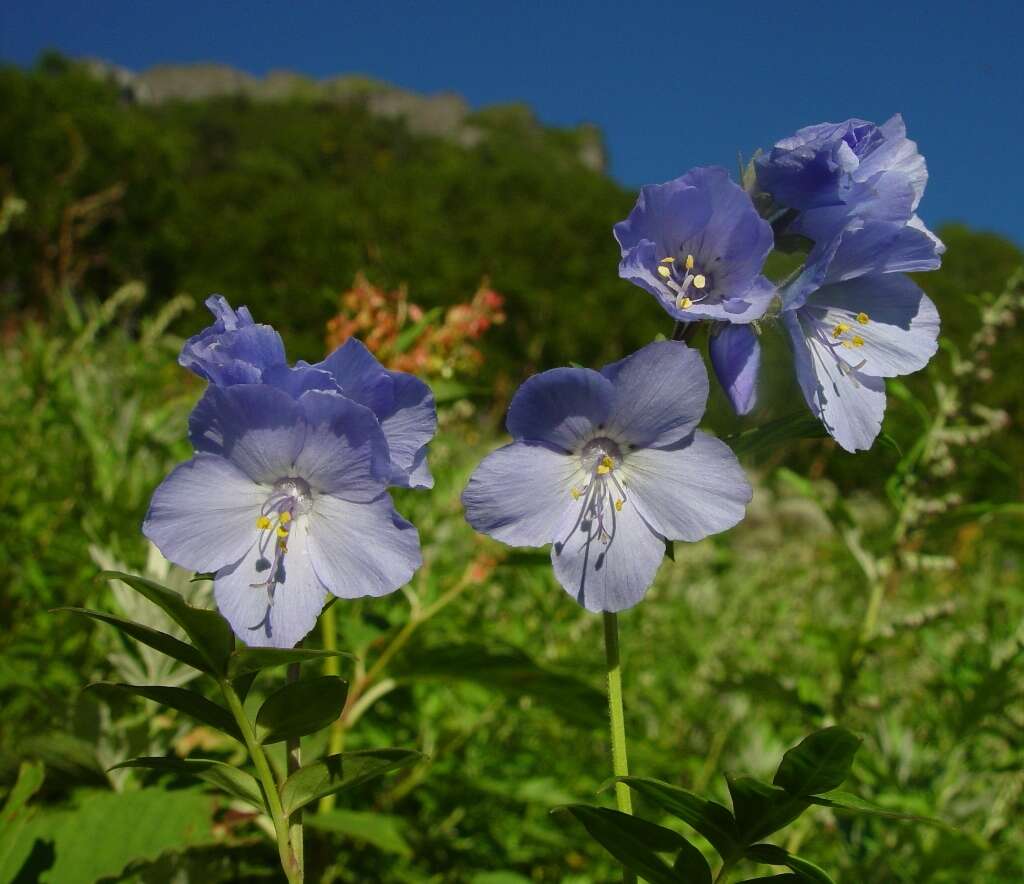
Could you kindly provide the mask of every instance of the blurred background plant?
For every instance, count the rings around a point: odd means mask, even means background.
[[[385,744],[418,747],[430,760],[308,817],[311,861],[325,881],[601,882],[616,866],[572,822],[547,813],[554,804],[595,800],[606,766],[600,621],[579,610],[553,581],[545,553],[513,553],[472,534],[457,498],[475,462],[500,439],[508,393],[528,372],[570,362],[600,364],[668,330],[653,302],[618,278],[611,224],[626,215],[634,197],[580,158],[581,134],[542,127],[520,108],[494,108],[471,115],[484,137],[472,145],[412,132],[403,121],[298,96],[260,103],[234,97],[139,106],[114,85],[63,59],[47,56],[32,70],[0,69],[0,296],[2,327],[0,600],[0,780],[19,832],[16,851],[0,852],[0,879],[190,881],[273,880],[274,848],[255,813],[182,780],[104,769],[133,753],[234,757],[235,743],[145,701],[79,689],[88,680],[165,682],[200,690],[97,623],[47,611],[61,605],[89,606],[140,619],[157,613],[94,576],[114,564],[204,596],[151,552],[138,531],[151,492],[171,464],[187,457],[186,417],[202,386],[174,364],[182,339],[208,322],[193,300],[216,290],[281,328],[293,355],[314,360],[351,333],[363,337],[390,366],[420,372],[437,388],[442,428],[430,456],[438,487],[429,495],[400,493],[398,507],[420,527],[426,564],[406,593],[334,608],[338,643],[359,658],[341,666],[353,696],[340,728],[346,749]],[[786,844],[848,882],[1018,882],[1024,875],[1022,649],[1021,517],[1024,403],[1019,382],[1022,253],[997,236],[947,224],[944,269],[919,278],[943,314],[943,353],[923,372],[892,385],[884,439],[870,453],[848,456],[824,438],[782,443],[742,455],[757,488],[748,519],[726,536],[676,548],[646,603],[622,618],[633,771],[726,799],[723,770],[769,778],[781,753],[815,728],[838,721],[864,737],[850,787],[879,804],[948,819],[956,832],[812,811],[788,828]],[[799,401],[784,348],[768,348],[760,423],[787,415]],[[722,436],[743,429],[715,390],[708,425]],[[654,805],[637,802],[640,815],[673,826]],[[253,703],[280,682],[255,687]]]

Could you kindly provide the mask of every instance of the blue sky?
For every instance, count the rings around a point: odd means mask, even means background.
[[[785,3],[706,2],[522,3],[253,2],[174,0],[4,0],[0,7],[0,59],[29,64],[43,48],[101,57],[138,70],[159,62],[221,61],[257,74],[284,67],[319,77],[357,71],[422,92],[450,90],[463,94],[474,106],[525,100],[546,123],[596,122],[605,133],[614,176],[629,186],[669,179],[698,164],[734,165],[737,150],[747,155],[806,124],[855,116],[881,121],[898,110],[929,161],[931,180],[921,211],[930,224],[957,219],[1005,234],[1024,245],[1024,174],[1021,169],[1024,140],[1024,64],[1019,40],[1024,28],[1024,6],[1011,0],[976,3],[931,2]]]

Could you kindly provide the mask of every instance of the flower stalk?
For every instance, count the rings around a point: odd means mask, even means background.
[[[613,772],[616,777],[628,776],[628,760],[625,730],[620,656],[618,635],[617,614],[612,612],[603,612],[603,619],[609,706]],[[628,786],[621,782],[615,782],[616,803],[622,813],[632,814],[631,792]],[[627,884],[635,884],[637,879],[633,873],[624,868],[623,881]]]
[[[292,847],[288,823],[284,814],[277,783],[263,748],[258,741],[238,695],[229,681],[220,679],[220,687],[230,710],[238,724],[248,751],[255,767],[262,788],[276,836],[282,868],[289,884],[302,884],[303,878],[301,864]]]

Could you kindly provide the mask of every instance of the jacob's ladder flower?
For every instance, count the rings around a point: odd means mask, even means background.
[[[695,541],[733,526],[741,519],[752,492],[738,462],[726,444],[696,429],[707,403],[708,379],[699,354],[680,342],[666,341],[652,344],[599,372],[583,368],[562,368],[544,372],[526,381],[515,394],[508,412],[507,427],[515,441],[489,455],[474,472],[462,496],[467,519],[475,529],[513,546],[550,545],[555,576],[568,593],[590,611],[616,612],[640,602],[665,555],[665,540]]]

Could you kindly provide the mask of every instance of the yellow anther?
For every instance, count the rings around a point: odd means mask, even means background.
[[[850,327],[848,324],[841,322],[837,323],[832,332],[833,338],[840,338],[844,334],[849,331]]]
[[[290,512],[285,511],[280,514],[279,521],[282,525],[286,525],[292,520],[292,516]]]
[[[851,342],[854,348],[858,348],[863,346],[865,342],[863,338],[859,336],[854,336]]]
[[[692,306],[693,302],[690,298],[686,297],[680,297],[677,302],[677,307],[684,310],[688,309]]]
[[[271,523],[270,519],[266,515],[262,515],[257,518],[256,525],[258,529],[264,530],[270,527]]]
[[[578,500],[582,496],[583,490],[577,487],[573,487],[570,492],[574,500]]]
[[[693,284],[696,289],[703,289],[706,285],[706,277],[702,274],[696,274],[693,279]]]
[[[616,499],[614,504],[616,511],[621,511],[624,501],[621,499]]]
[[[685,261],[685,270],[692,270],[694,266],[694,258],[692,254],[687,254]]]
[[[859,324],[864,325],[869,324],[869,316],[866,312],[861,312],[857,315],[856,319]]]
[[[660,263],[670,265],[675,262],[675,258],[670,256],[661,259]]]
[[[614,466],[613,462],[609,456],[605,455],[597,467],[596,472],[599,475],[605,475],[611,472]]]
[[[661,277],[667,279],[671,276],[671,271],[667,266],[661,265],[658,268],[658,272]]]
[[[279,525],[276,530],[276,533],[278,537],[283,539],[288,537],[288,530],[284,525]]]

